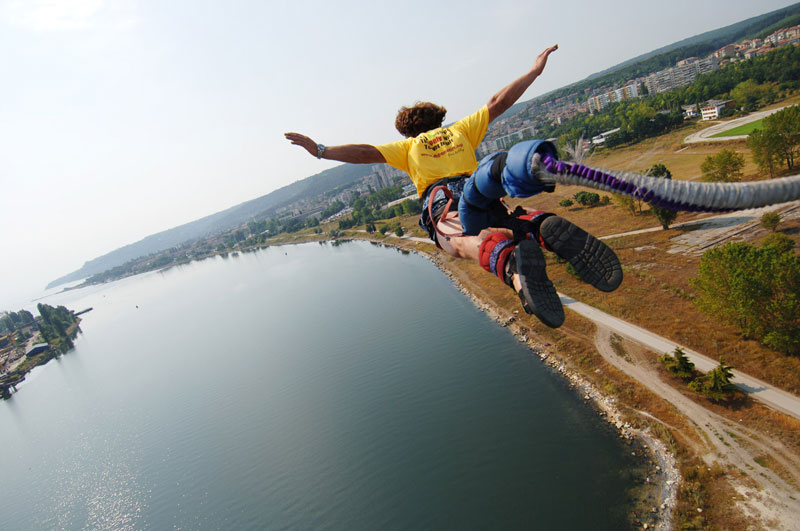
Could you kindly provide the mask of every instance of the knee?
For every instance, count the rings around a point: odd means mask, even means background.
[[[541,156],[550,155],[557,158],[557,150],[551,142],[540,140],[521,141],[509,150],[501,175],[502,186],[510,197],[529,197],[545,190],[549,187],[534,176],[532,168],[533,158],[537,153]]]

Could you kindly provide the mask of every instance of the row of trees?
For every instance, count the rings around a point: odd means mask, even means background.
[[[77,322],[77,318],[72,311],[63,306],[52,307],[46,304],[41,303],[36,306],[41,317],[35,318],[31,312],[24,310],[9,313],[0,318],[0,330],[3,334],[16,333],[24,338],[30,337],[29,333],[22,334],[28,328],[37,328],[41,333],[45,341],[57,343],[63,341],[71,345],[70,337],[70,327]]]
[[[375,206],[375,202],[369,201],[372,195],[366,200],[360,199],[353,203],[353,212],[350,217],[343,219],[339,221],[339,230],[345,230],[362,224],[368,225],[380,220],[393,218],[398,216],[418,214],[422,211],[418,200],[406,199],[400,203],[384,209],[380,209],[379,204]]]
[[[14,332],[35,324],[34,316],[28,310],[21,310],[17,312],[11,312],[0,318],[0,334],[6,334]]]

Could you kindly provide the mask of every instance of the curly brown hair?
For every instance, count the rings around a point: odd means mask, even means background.
[[[441,127],[447,111],[444,107],[428,102],[418,102],[410,108],[404,106],[398,112],[395,124],[397,130],[406,137],[414,137],[427,131]]]

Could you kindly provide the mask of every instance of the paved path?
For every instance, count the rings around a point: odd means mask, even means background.
[[[709,229],[718,226],[723,226],[723,227],[755,222],[760,223],[760,218],[764,213],[786,209],[793,209],[800,205],[800,201],[793,201],[791,202],[777,204],[751,209],[734,211],[723,214],[715,215],[670,225],[670,229],[694,226],[707,225],[704,229]],[[597,237],[601,240],[611,239],[639,234],[660,231],[664,229],[660,226]]]
[[[688,136],[684,139],[684,143],[713,142],[722,142],[741,139],[746,139],[749,135],[738,135],[715,138],[712,138],[714,135],[750,122],[756,121],[779,111],[786,107],[779,108],[755,112],[743,117],[716,124]]]
[[[559,293],[564,306],[593,321],[604,325],[613,331],[637,342],[659,353],[672,353],[676,347],[680,347],[700,371],[707,372],[715,368],[719,363],[672,340],[667,339],[647,330],[612,316],[602,311]],[[760,380],[734,370],[734,382],[736,386],[756,399],[772,407],[796,418],[800,419],[800,398],[772,386]]]

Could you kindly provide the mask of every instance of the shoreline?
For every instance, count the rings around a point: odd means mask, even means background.
[[[421,249],[404,249],[418,254],[430,260],[476,307],[509,331],[547,366],[566,380],[569,387],[573,388],[584,401],[591,404],[600,417],[617,431],[620,437],[628,441],[640,443],[642,447],[652,458],[654,464],[647,478],[647,483],[655,483],[660,487],[658,505],[654,507],[655,521],[654,527],[644,523],[644,529],[668,530],[672,528],[674,512],[677,505],[678,486],[681,480],[676,458],[666,445],[647,430],[636,429],[625,420],[614,399],[606,396],[596,387],[558,358],[556,351],[547,343],[539,342],[529,337],[527,329],[520,326],[513,315],[504,317],[504,310],[482,300],[453,274],[437,257]],[[390,243],[380,242],[392,247],[401,248]]]

